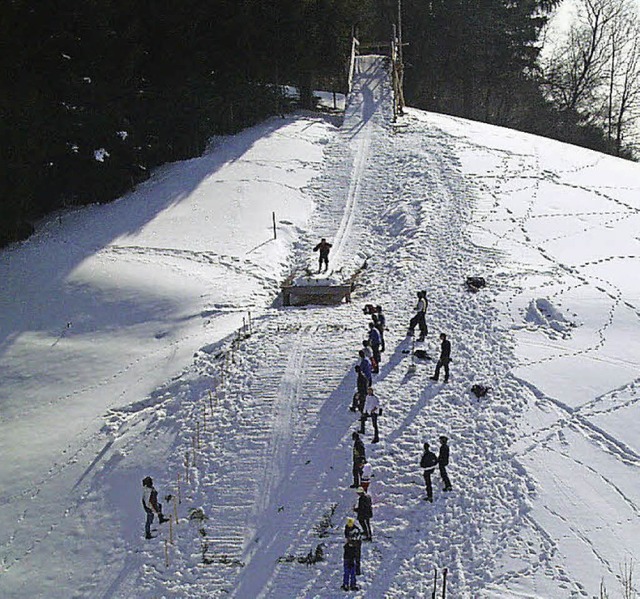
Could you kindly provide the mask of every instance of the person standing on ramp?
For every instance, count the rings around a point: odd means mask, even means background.
[[[322,267],[324,263],[325,266],[324,272],[327,272],[329,265],[328,257],[332,244],[328,243],[325,238],[322,238],[320,242],[313,249],[314,252],[319,251],[319,268],[318,273],[322,272]]]

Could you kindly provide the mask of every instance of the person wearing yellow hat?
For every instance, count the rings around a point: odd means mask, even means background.
[[[356,575],[361,575],[361,553],[362,531],[355,523],[355,518],[348,516],[344,530],[344,535],[347,542],[356,546]]]

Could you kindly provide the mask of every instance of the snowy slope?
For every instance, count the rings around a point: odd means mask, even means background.
[[[367,326],[363,303],[382,303],[388,319],[387,348],[375,386],[384,404],[380,445],[366,444],[374,471],[374,543],[365,545],[360,597],[430,597],[434,567],[449,569],[448,597],[592,597],[603,578],[614,591],[621,563],[639,553],[638,400],[640,284],[633,275],[639,256],[640,166],[526,134],[413,110],[393,125],[385,59],[361,56],[342,127],[309,115],[273,120],[214,145],[202,158],[164,167],[144,186],[113,204],[66,213],[44,224],[34,239],[0,253],[0,442],[5,458],[0,464],[0,597],[340,597],[342,528],[356,498],[350,485],[352,413],[347,410],[354,388],[353,363]],[[316,262],[310,248],[322,235],[332,241],[331,269],[349,273],[368,259],[353,305],[283,309],[275,299],[279,284],[289,272]],[[430,381],[433,361],[410,373],[406,327],[419,288],[429,292],[427,351],[437,357],[439,331],[447,332],[453,344],[452,377],[447,385]],[[451,438],[453,494],[442,494],[436,474],[435,503],[425,503],[419,460],[423,440],[436,444],[440,433]],[[179,516],[170,541],[168,524],[153,541],[144,541],[140,480],[152,474],[161,495],[180,493],[181,502],[165,501],[165,511]],[[324,542],[325,561],[307,567],[294,560]],[[484,275],[489,286],[475,295],[463,287],[467,275]],[[476,381],[493,387],[489,396],[478,401],[468,390]],[[193,508],[201,508],[207,519],[188,521]],[[278,239],[272,240],[272,212],[276,212]]]

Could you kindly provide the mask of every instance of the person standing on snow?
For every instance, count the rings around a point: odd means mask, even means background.
[[[424,341],[428,331],[426,323],[426,311],[428,303],[426,297],[426,291],[417,291],[418,301],[416,307],[416,313],[410,321],[408,335],[413,335],[416,326],[418,326],[420,330],[420,336],[418,340],[420,342]]]
[[[443,491],[451,491],[452,489],[451,483],[446,470],[446,466],[449,464],[449,453],[448,438],[444,435],[439,437],[441,445],[439,450],[438,459],[438,464],[439,470],[444,486]]]
[[[378,305],[375,309],[375,311],[372,315],[373,322],[378,330],[380,334],[380,351],[383,352],[385,351],[384,333],[386,326],[386,318],[382,311],[382,307]]]
[[[354,412],[357,410],[362,414],[369,385],[369,381],[362,371],[359,364],[355,366],[355,368],[357,375],[357,390],[353,398],[352,405],[349,409]]]
[[[314,252],[319,251],[319,268],[318,273],[322,272],[322,266],[324,262],[325,268],[325,273],[328,269],[329,265],[328,258],[330,250],[332,244],[328,243],[325,238],[322,238],[320,242],[313,249]]]
[[[370,462],[366,461],[363,466],[361,471],[360,478],[360,484],[367,494],[368,492],[371,481],[372,476],[373,478],[372,467]]]
[[[360,528],[355,523],[355,519],[352,517],[348,517],[344,530],[344,534],[346,542],[349,542],[356,546],[356,557],[355,572],[357,576],[361,576],[361,554],[362,532]]]
[[[356,574],[357,562],[358,548],[355,543],[347,541],[344,545],[343,554],[343,583],[341,588],[345,591],[354,590],[360,590],[356,583]]]
[[[154,538],[151,532],[151,526],[154,519],[154,515],[157,515],[160,524],[166,522],[170,519],[163,516],[162,509],[162,505],[157,500],[157,492],[153,485],[152,477],[147,476],[142,481],[143,488],[142,503],[147,516],[145,524],[145,538],[150,539]]]
[[[429,449],[429,445],[426,441],[423,445],[424,451],[419,465],[425,470],[423,474],[425,482],[427,495],[426,500],[433,503],[433,496],[431,476],[435,469],[438,463],[438,459],[434,453]]]
[[[449,378],[449,364],[451,360],[450,356],[451,350],[451,343],[447,338],[445,333],[440,333],[441,345],[441,350],[439,359],[436,365],[435,374],[431,377],[431,380],[438,381],[439,377],[440,369],[444,367],[444,382],[447,383]]]
[[[360,359],[359,365],[361,371],[367,379],[369,387],[372,383],[372,368],[371,361],[367,357],[364,350],[359,350],[358,354]]]
[[[369,339],[364,339],[362,342],[363,347],[362,350],[364,352],[365,356],[369,361],[371,365],[371,370],[372,374],[376,374],[379,372],[378,368],[378,364],[374,357],[374,353],[370,343]]]
[[[369,322],[369,331],[368,340],[371,347],[373,353],[373,357],[376,363],[376,374],[378,372],[381,357],[380,354],[381,338],[380,333],[376,326],[374,322]]]
[[[350,488],[358,488],[360,484],[360,479],[361,465],[366,458],[365,446],[358,433],[354,431],[352,434],[352,438],[354,442],[352,451],[353,465],[352,469],[353,477],[353,483]]]
[[[356,512],[358,521],[363,531],[365,541],[372,541],[372,531],[370,521],[373,515],[371,498],[362,487],[358,487],[357,491],[358,495],[358,501],[353,510]]]
[[[367,393],[364,410],[361,417],[361,423],[360,434],[365,434],[365,425],[367,418],[371,418],[374,431],[374,437],[371,442],[374,443],[379,443],[378,417],[380,412],[380,399],[376,396],[372,387],[370,387]]]

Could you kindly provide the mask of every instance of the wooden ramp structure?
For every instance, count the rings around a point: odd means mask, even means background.
[[[354,283],[349,283],[338,285],[300,285],[284,284],[282,288],[283,306],[291,306],[315,304],[322,305],[332,305],[341,303],[344,299],[348,304],[351,300],[351,293],[354,287]]]

